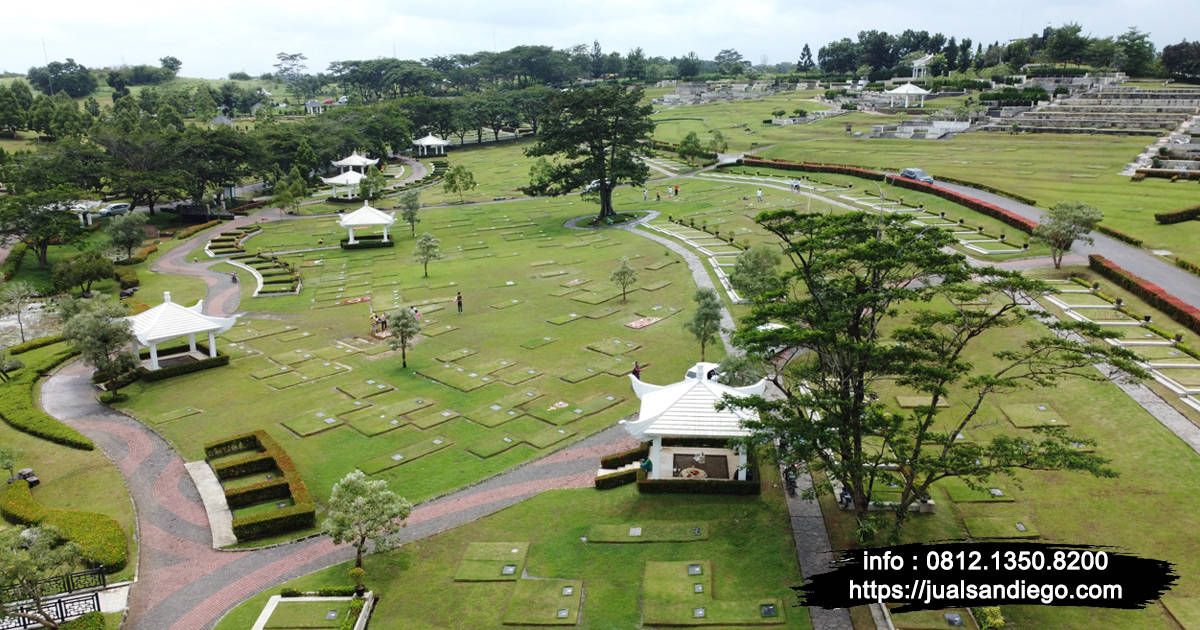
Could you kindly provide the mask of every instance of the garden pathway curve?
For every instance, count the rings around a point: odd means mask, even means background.
[[[225,612],[253,594],[299,576],[352,559],[353,549],[320,536],[284,545],[249,551],[217,551],[210,548],[211,536],[200,498],[178,455],[162,437],[142,423],[97,402],[89,377],[91,370],[80,361],[72,361],[42,381],[41,404],[47,412],[87,435],[114,461],[123,476],[137,511],[138,575],[130,591],[130,606],[124,628],[146,630],[211,628]],[[420,539],[470,522],[550,489],[591,487],[599,456],[637,445],[622,427],[615,425],[565,448],[415,507],[401,538],[404,542]]]

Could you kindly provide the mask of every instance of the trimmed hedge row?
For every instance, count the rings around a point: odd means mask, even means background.
[[[108,628],[103,612],[95,611],[85,614],[75,619],[63,623],[59,625],[60,630],[107,630]]]
[[[26,361],[26,367],[17,372],[6,385],[0,388],[0,418],[15,429],[58,444],[82,450],[94,450],[94,444],[87,437],[42,411],[34,402],[33,387],[40,376],[79,353],[75,349],[64,344],[63,348],[37,362]],[[27,342],[21,353],[46,344],[30,345],[42,340]]]
[[[1183,259],[1178,256],[1174,256],[1174,261],[1176,266],[1200,277],[1200,265]]]
[[[645,470],[640,468],[636,471],[638,491],[642,493],[720,494],[741,495],[755,495],[761,492],[760,483],[756,480],[743,481],[731,480],[683,479],[649,479]]]
[[[229,211],[234,214],[245,214],[250,210],[265,206],[269,200],[261,200],[250,202],[233,208]]]
[[[292,460],[275,441],[264,430],[258,430],[205,445],[205,452],[208,459],[244,451],[255,451],[253,455],[213,467],[219,479],[226,479],[247,474],[261,472],[277,467],[281,472],[294,505],[276,510],[233,519],[233,532],[242,541],[265,537],[315,526],[315,505]]]
[[[1194,219],[1200,218],[1200,205],[1198,205],[1178,210],[1153,214],[1157,223],[1164,224],[1172,224]]]
[[[19,269],[24,257],[28,250],[27,244],[21,240],[14,244],[5,260],[0,268],[3,274],[3,280],[7,281],[11,279]]]
[[[118,267],[114,269],[114,279],[118,282],[121,289],[126,289],[139,286],[140,280],[135,269],[124,267]]]
[[[153,253],[158,251],[157,245],[151,245],[146,247],[140,248],[136,252],[132,257],[114,262],[114,265],[127,266],[139,264],[146,261],[147,258]]]
[[[220,224],[220,220],[214,220],[195,225],[181,230],[176,234],[175,238],[181,240],[186,239],[201,231]]]
[[[989,216],[1026,233],[1032,233],[1037,223],[1003,209],[998,206],[940,187],[900,177],[890,177],[882,173],[856,167],[750,159],[744,159],[743,164],[747,166],[756,166],[801,171],[835,173],[859,177],[875,181],[889,181],[901,187],[937,196],[967,208]]]
[[[246,487],[225,491],[227,504],[232,508],[242,507],[266,501],[289,498],[290,494],[287,479],[275,479],[263,481]]]
[[[1200,333],[1200,309],[1195,308],[1169,293],[1157,285],[1125,270],[1103,256],[1092,254],[1089,258],[1089,267],[1098,273],[1141,298],[1153,308],[1157,309],[1194,332]]]
[[[137,370],[139,377],[143,380],[151,382],[162,380],[207,369],[228,365],[230,359],[228,355],[218,352],[218,356],[153,370],[141,367]],[[201,348],[198,343],[197,348]]]
[[[28,483],[22,479],[9,483],[0,499],[0,514],[13,522],[30,525],[44,524],[55,527],[64,536],[79,545],[82,557],[92,566],[103,566],[106,572],[112,573],[123,569],[127,562],[127,544],[124,532],[116,521],[107,515],[89,512],[44,507],[33,498]]]
[[[1096,224],[1096,230],[1107,235],[1135,246],[1140,247],[1144,244],[1142,240],[1101,224]]]
[[[601,458],[601,468],[610,469],[618,468],[644,459],[649,456],[650,443],[643,443],[640,445],[630,449],[605,456]]]
[[[37,338],[18,344],[11,346],[9,349],[10,354],[20,354],[35,349],[61,342],[64,340],[61,334]]]
[[[387,248],[394,247],[395,243],[393,240],[385,241],[373,239],[369,240],[365,239],[359,239],[353,244],[349,243],[347,238],[340,242],[341,248],[347,250],[377,248]]]
[[[594,481],[594,485],[596,489],[609,489],[637,481],[638,479],[638,469],[632,469],[630,470],[602,475],[597,475]]]

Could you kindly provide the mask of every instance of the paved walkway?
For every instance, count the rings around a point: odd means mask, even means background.
[[[43,381],[40,401],[47,412],[86,434],[117,464],[137,508],[138,576],[131,589],[126,629],[209,628],[228,610],[256,592],[303,575],[353,558],[353,548],[336,545],[324,536],[276,547],[250,551],[216,551],[211,548],[211,536],[201,499],[185,470],[182,458],[158,435],[143,424],[96,402],[88,367],[75,360]],[[416,540],[465,524],[549,489],[591,487],[599,456],[636,445],[621,426],[613,426],[567,448],[416,507],[401,540]]]

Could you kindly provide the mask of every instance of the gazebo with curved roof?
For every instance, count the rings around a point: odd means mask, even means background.
[[[432,134],[429,134],[424,137],[413,141],[413,145],[418,148],[419,155],[427,155],[431,150],[438,155],[445,155],[445,148],[449,142]]]
[[[349,169],[359,168],[365,170],[366,167],[376,165],[379,161],[378,157],[373,159],[357,153],[357,151],[353,151],[351,155],[339,160],[333,161],[332,164],[340,168]]]
[[[889,96],[889,107],[893,105],[896,96],[904,96],[904,108],[909,107],[910,97],[916,96],[920,95],[920,107],[924,107],[924,103],[925,95],[929,94],[930,92],[910,82],[904,84],[886,92]]]
[[[323,182],[333,187],[333,197],[338,197],[338,187],[345,187],[345,193],[343,198],[350,199],[356,196],[357,189],[361,181],[365,178],[365,174],[352,170],[347,170],[333,177],[321,177]]]
[[[130,322],[132,331],[139,347],[150,347],[150,369],[155,370],[160,369],[157,346],[166,341],[185,336],[189,338],[189,352],[197,353],[196,335],[207,333],[209,357],[214,359],[217,355],[215,336],[228,330],[236,323],[236,318],[213,317],[202,313],[203,299],[191,307],[185,307],[171,301],[171,292],[164,292],[164,302],[139,314],[124,318]]]
[[[707,451],[710,456],[722,456],[722,452],[728,453],[729,449],[664,449],[663,438],[700,438],[727,439],[747,436],[751,433],[744,425],[744,421],[757,419],[757,414],[752,410],[732,409],[717,410],[715,405],[727,395],[742,397],[762,394],[766,384],[765,379],[746,387],[732,387],[716,381],[718,364],[701,362],[689,369],[682,381],[667,385],[655,385],[644,382],[631,374],[630,378],[634,392],[642,401],[637,420],[621,422],[631,436],[639,440],[652,442],[648,458],[651,464],[648,476],[652,479],[668,478],[680,475],[673,464],[676,456],[689,455],[702,459]],[[747,453],[743,447],[732,448],[732,453],[737,459],[737,480],[746,480]]]
[[[349,229],[349,238],[348,243],[352,244],[356,242],[354,228],[378,227],[383,226],[383,242],[387,242],[387,228],[395,222],[395,217],[370,206],[364,202],[363,206],[356,210],[343,216],[338,222],[340,226]]]

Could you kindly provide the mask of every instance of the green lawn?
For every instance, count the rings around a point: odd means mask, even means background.
[[[808,616],[803,608],[795,608],[790,586],[800,583],[788,521],[776,475],[766,470],[768,487],[762,496],[640,495],[632,485],[602,492],[590,489],[551,491],[474,522],[383,554],[369,555],[365,560],[367,587],[382,595],[374,619],[403,619],[405,627],[455,629],[500,628],[503,618],[533,625],[546,618],[549,606],[568,609],[573,621],[579,587],[569,596],[562,595],[561,587],[578,585],[583,590],[581,628],[639,628],[645,611],[643,572],[649,562],[686,563],[699,559],[712,568],[704,578],[712,587],[702,595],[716,615],[723,603],[777,600],[784,628],[810,628]],[[711,522],[709,539],[695,542],[622,545],[582,542],[594,524],[633,522]],[[465,582],[454,579],[465,556],[482,541],[525,541],[529,548],[524,568],[531,579],[512,581]],[[247,599],[217,625],[220,630],[248,627],[276,588]],[[347,563],[300,578],[286,585],[304,590],[346,583]],[[513,543],[494,544],[499,553],[509,553]],[[554,586],[538,588],[526,582],[547,582]]]
[[[336,629],[341,627],[349,612],[350,601],[332,601],[322,602],[294,601],[284,598],[277,605],[264,627],[269,630],[320,629],[326,628]]]

